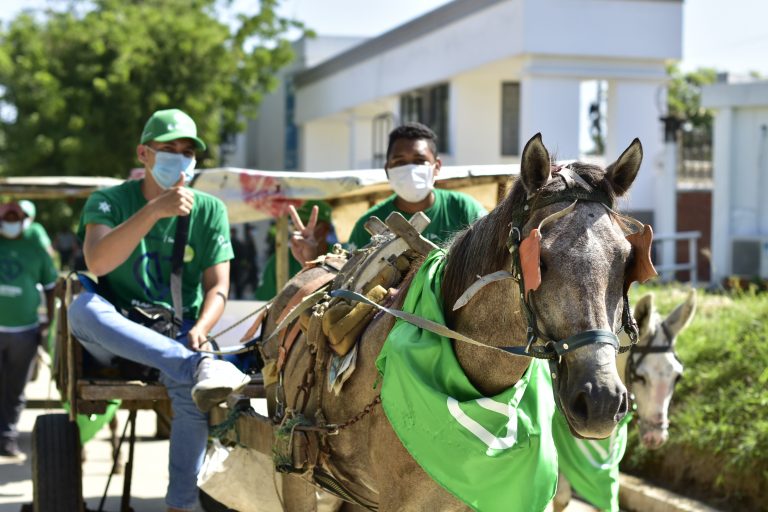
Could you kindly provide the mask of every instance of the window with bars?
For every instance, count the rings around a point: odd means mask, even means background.
[[[450,153],[449,138],[449,86],[448,83],[415,90],[402,95],[400,101],[400,118],[403,123],[414,122],[419,122],[431,128],[437,136],[438,152],[442,154]]]
[[[501,148],[502,156],[520,156],[520,145],[519,141],[520,135],[520,84],[517,82],[503,82],[502,87],[501,124]]]

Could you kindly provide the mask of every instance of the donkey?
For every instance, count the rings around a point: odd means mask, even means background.
[[[682,375],[683,367],[675,352],[676,338],[692,321],[696,308],[696,290],[691,288],[685,301],[678,305],[666,318],[662,318],[655,307],[652,294],[646,294],[637,303],[634,310],[634,316],[639,326],[639,341],[628,352],[619,355],[617,362],[619,371],[635,405],[641,441],[646,448],[652,450],[660,448],[668,439],[668,412],[675,385]],[[573,486],[587,498],[591,495],[596,504],[606,509],[618,507],[618,464],[623,456],[626,445],[626,425],[622,425],[623,432],[612,438],[612,443],[593,441],[607,445],[591,453],[584,448],[579,452],[569,450],[560,453],[561,471],[554,506],[555,511],[563,510],[572,497],[570,477],[575,479]],[[581,457],[585,468],[593,467],[606,478],[595,475],[585,478],[581,470],[576,469],[576,464],[568,461],[573,457]],[[614,466],[611,473],[604,465]],[[604,453],[604,458],[598,459],[597,453]],[[558,451],[569,447],[558,446]],[[577,444],[586,441],[572,441]]]
[[[624,225],[612,209],[616,198],[625,194],[635,179],[642,160],[642,146],[637,138],[607,169],[579,162],[571,164],[565,177],[553,165],[539,133],[526,144],[521,159],[521,173],[508,196],[492,211],[457,236],[448,246],[442,292],[447,325],[463,335],[481,341],[482,347],[453,341],[456,357],[469,381],[485,396],[492,396],[515,385],[531,364],[532,359],[488,349],[513,344],[521,354],[526,345],[535,353],[537,337],[545,341],[551,352],[556,401],[575,435],[592,439],[608,437],[628,411],[628,395],[617,370],[618,329],[632,322],[625,295],[628,284],[637,273],[632,261],[647,259],[625,236]],[[329,392],[324,382],[314,383],[318,376],[307,371],[320,352],[302,333],[293,345],[277,384],[267,386],[268,406],[273,419],[283,404],[298,404],[312,385],[312,399],[304,401],[303,417],[338,426],[332,434],[321,437],[322,454],[317,464],[344,486],[345,493],[369,508],[382,511],[425,510],[458,511],[471,510],[429,476],[402,445],[379,404],[378,374],[375,363],[395,319],[381,313],[373,319],[359,339],[356,369],[339,396]],[[282,480],[285,510],[307,511],[316,509],[315,490],[303,480],[290,475]],[[270,311],[283,311],[295,291],[316,279],[323,270],[311,268],[295,276],[277,296]],[[513,279],[496,280],[484,286],[459,310],[451,308],[478,277],[510,268]],[[539,257],[521,266],[515,248],[532,234],[540,236]],[[415,262],[390,305],[401,306],[419,262]],[[266,360],[277,360],[282,348],[268,341],[261,349]],[[268,340],[278,325],[277,315],[269,314],[263,331]],[[564,196],[576,181],[578,192]],[[578,336],[578,348],[565,344]],[[601,199],[586,197],[589,190]],[[523,293],[521,274],[526,282]]]

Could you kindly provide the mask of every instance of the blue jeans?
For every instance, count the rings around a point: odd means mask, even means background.
[[[119,313],[111,303],[95,293],[83,292],[69,306],[69,323],[72,333],[89,353],[102,364],[111,364],[115,355],[160,370],[160,381],[166,386],[173,407],[173,417],[171,427],[169,462],[169,484],[166,496],[166,504],[170,507],[182,509],[196,509],[198,496],[197,474],[202,464],[207,444],[208,430],[207,415],[198,410],[191,397],[194,372],[203,355],[186,348],[186,336],[180,336],[178,341],[164,336],[148,328],[129,320]],[[183,331],[188,330],[192,325],[185,325]]]

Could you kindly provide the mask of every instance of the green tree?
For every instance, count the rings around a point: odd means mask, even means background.
[[[710,68],[702,68],[686,73],[682,72],[677,64],[670,64],[667,68],[667,72],[670,78],[668,89],[668,114],[691,123],[693,128],[711,129],[713,117],[711,111],[701,106],[701,90],[703,86],[715,83],[717,79],[717,71]]]
[[[222,138],[242,130],[244,118],[255,117],[261,98],[275,86],[275,73],[293,58],[288,36],[294,31],[306,32],[300,23],[277,15],[278,0],[260,0],[258,14],[231,14],[231,0],[72,0],[63,8],[21,14],[0,31],[0,159],[3,175],[94,175],[124,177],[136,165],[135,148],[144,122],[155,109],[179,107],[195,118],[200,133],[211,147],[202,164],[211,165],[217,161],[217,147]],[[232,19],[231,24],[220,21],[223,14]]]

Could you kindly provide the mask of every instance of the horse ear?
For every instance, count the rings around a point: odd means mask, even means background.
[[[538,133],[528,141],[523,151],[521,161],[521,177],[524,186],[529,195],[533,193],[547,183],[550,177],[550,159],[549,154],[542,142],[540,133]]]
[[[622,196],[629,190],[639,171],[643,156],[643,151],[641,143],[639,139],[635,138],[628,148],[622,154],[617,161],[609,165],[606,171],[607,179],[610,181],[617,196]]]
[[[652,294],[645,294],[636,304],[634,310],[634,317],[638,325],[639,333],[641,337],[650,330],[650,322],[652,317],[652,313],[654,309],[654,299]]]
[[[685,327],[689,325],[693,318],[696,308],[696,289],[691,289],[685,302],[677,306],[664,321],[667,326],[675,338]]]

